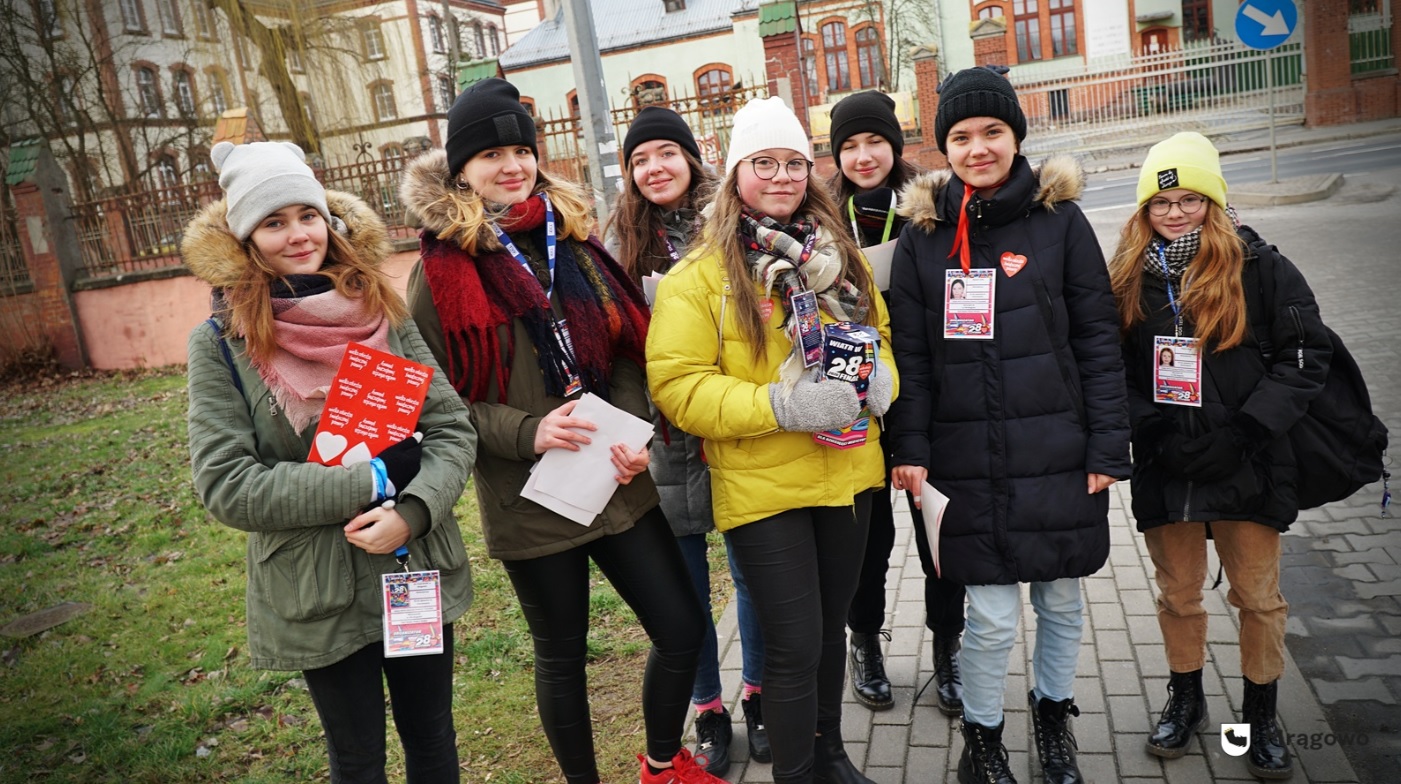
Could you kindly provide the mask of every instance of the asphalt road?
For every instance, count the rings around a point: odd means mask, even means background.
[[[1391,135],[1282,149],[1277,152],[1277,166],[1280,179],[1335,172],[1348,176],[1393,170],[1392,184],[1401,183],[1394,170],[1401,169],[1401,136]],[[1088,212],[1134,205],[1139,170],[1135,169],[1091,174],[1080,206]],[[1229,185],[1268,182],[1270,178],[1270,154],[1268,150],[1222,157],[1222,168]]]

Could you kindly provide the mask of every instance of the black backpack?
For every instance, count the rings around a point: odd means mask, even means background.
[[[1333,353],[1323,388],[1288,434],[1298,467],[1297,496],[1299,509],[1309,509],[1347,498],[1363,486],[1388,476],[1383,465],[1389,438],[1387,428],[1374,414],[1365,381],[1355,360],[1338,335],[1325,325]],[[1290,347],[1273,348],[1268,340],[1271,334],[1269,319],[1273,318],[1275,289],[1274,266],[1277,251],[1246,226],[1240,232],[1258,261],[1259,289],[1263,305],[1255,314],[1264,321],[1252,325],[1267,367]],[[1302,339],[1295,350],[1298,363],[1304,363]]]

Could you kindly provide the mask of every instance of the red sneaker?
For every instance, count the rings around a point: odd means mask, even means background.
[[[683,748],[672,759],[673,766],[653,774],[648,771],[645,754],[637,756],[642,766],[638,784],[725,784],[725,780],[708,773],[693,758],[689,750]]]

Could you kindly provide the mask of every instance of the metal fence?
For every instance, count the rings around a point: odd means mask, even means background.
[[[1384,13],[1351,14],[1349,18],[1349,42],[1351,73],[1355,75],[1394,68],[1395,63],[1392,45],[1392,22],[1388,7]]]
[[[1059,64],[1018,69],[1012,76],[1028,119],[1027,152],[1043,152],[1071,148],[1088,151],[1134,139],[1168,124],[1175,130],[1195,130],[1210,134],[1267,128],[1270,97],[1266,67],[1272,72],[1276,123],[1302,122],[1303,112],[1302,43],[1289,43],[1269,52],[1249,49],[1234,41],[1214,41],[1067,68]]]
[[[716,95],[696,96],[683,94],[659,103],[678,112],[687,123],[696,137],[706,161],[718,165],[723,164],[735,112],[751,99],[768,97],[767,84],[762,82],[754,86],[736,87]],[[590,183],[588,160],[583,143],[582,121],[577,117],[569,116],[558,117],[550,113],[536,118],[537,136],[540,143],[541,167],[551,173],[585,184]],[[621,143],[640,107],[630,103],[624,106],[611,108],[610,115],[616,139]]]
[[[404,168],[409,159],[402,157],[383,159],[370,159],[348,164],[325,168],[317,171],[317,176],[326,188],[352,193],[364,201],[384,219],[389,228],[391,238],[405,238],[413,235],[413,230],[407,226],[407,211],[399,197],[399,186]]]
[[[17,228],[17,217],[12,208],[0,207],[0,295],[11,293],[31,282],[29,271],[25,261]]]

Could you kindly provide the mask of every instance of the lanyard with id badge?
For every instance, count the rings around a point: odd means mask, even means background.
[[[871,267],[874,282],[878,291],[884,292],[889,290],[894,251],[897,241],[890,239],[893,227],[897,203],[896,194],[892,191],[891,202],[886,214],[886,219],[880,243],[859,249]],[[858,224],[854,207],[854,197],[848,197],[848,214],[851,224],[853,235],[859,242],[862,236]]]
[[[795,345],[799,346],[805,368],[810,368],[822,362],[824,352],[823,333],[817,301],[815,293],[807,287],[806,278],[801,266],[810,257],[817,238],[817,231],[815,226],[813,231],[804,242],[798,264],[795,269],[803,283],[803,288],[790,296],[795,332],[791,337]]]
[[[551,325],[555,340],[565,357],[560,368],[566,381],[564,396],[569,397],[582,390],[582,383],[577,372],[572,341],[566,320],[554,316],[551,308]],[[553,206],[547,194],[540,194],[545,207],[546,248],[550,285],[544,288],[547,302],[551,299],[555,276],[557,245],[556,229]],[[506,233],[493,221],[490,225],[499,242],[533,279],[538,279],[529,262]]]
[[[1166,404],[1201,407],[1202,372],[1201,363],[1201,342],[1199,338],[1182,335],[1181,306],[1173,287],[1163,244],[1157,243],[1158,256],[1163,269],[1169,303],[1174,313],[1174,334],[1170,336],[1155,335],[1153,345],[1154,351],[1152,355],[1154,402]]]
[[[393,553],[402,570],[382,575],[383,621],[383,635],[384,655],[388,658],[442,653],[444,649],[444,630],[441,605],[441,579],[439,570],[410,571],[408,565],[410,558],[407,546],[401,546]],[[394,501],[384,501],[383,507],[392,509]]]

